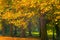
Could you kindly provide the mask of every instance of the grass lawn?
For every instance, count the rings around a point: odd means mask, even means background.
[[[49,30],[47,32],[48,37],[51,38],[53,37],[53,31]],[[32,32],[32,36],[35,37],[39,37],[39,32]],[[56,37],[56,33],[54,33],[55,38]],[[28,32],[27,33],[29,36]]]

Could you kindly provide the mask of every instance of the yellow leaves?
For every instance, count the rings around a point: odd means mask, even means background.
[[[28,15],[28,17],[29,19],[32,15],[30,12]]]
[[[42,9],[48,4],[46,2],[42,2],[40,5],[42,11]]]
[[[37,21],[33,19],[32,22],[36,27]]]
[[[16,19],[18,17],[22,17],[26,16],[26,14],[22,14],[20,11],[14,14],[14,13],[7,11],[9,12],[5,12],[2,16],[2,19]]]
[[[8,22],[14,24],[15,22],[15,20],[10,21]]]
[[[29,6],[29,7],[35,7],[36,6],[35,3],[37,2],[37,0],[22,0],[21,2],[19,0],[18,3],[16,3],[17,1],[13,3],[13,5],[16,5],[12,7],[15,7],[16,9],[22,6],[26,6],[27,7]],[[16,7],[15,6],[16,6]]]
[[[23,17],[23,18],[18,20],[19,19],[15,20],[12,20],[8,22],[15,24],[13,25],[19,26],[19,27],[23,25],[24,29],[27,25],[27,20],[30,20],[28,19],[35,15],[34,12],[28,13],[29,14],[25,13],[26,14],[19,12],[14,14],[13,15],[13,18],[22,17]],[[13,13],[8,12],[5,14],[4,13],[5,17],[8,13],[8,16],[6,17],[10,18],[12,17],[11,13],[12,14]],[[25,17],[26,16],[27,18],[26,22],[24,18]]]
[[[58,8],[56,9],[60,9],[60,5],[55,6]]]
[[[34,12],[26,14],[28,15],[27,18],[30,18],[34,16],[35,15]]]
[[[59,4],[59,0],[49,0],[48,5],[49,4]],[[47,1],[48,1],[48,0],[47,0]]]
[[[60,12],[55,12],[54,14],[59,16],[56,16],[56,20],[59,19],[60,19]]]
[[[57,14],[60,15],[60,12],[56,12],[53,14]]]
[[[38,9],[40,9],[41,10],[41,13],[44,13],[50,10],[50,9],[53,9],[51,8],[51,4],[55,2],[55,0],[47,0],[47,2],[46,1],[42,1],[41,3],[40,2],[38,2],[38,0],[21,0],[21,1],[20,0],[12,0],[12,5],[11,5],[12,9],[15,9],[16,10],[16,13],[10,12],[10,10],[9,10],[10,8],[7,8],[9,11],[6,10],[4,10],[5,7],[10,7],[8,5],[6,5],[6,2],[3,1],[2,3],[1,0],[0,0],[0,11],[2,11],[3,9],[4,11],[8,11],[4,13],[3,15],[0,14],[2,16],[2,19],[9,19],[9,20],[12,19],[11,21],[8,22],[15,24],[16,26],[22,26],[23,25],[23,26],[26,26],[27,25],[27,22],[26,22],[28,20],[36,16],[36,14],[38,13]],[[60,9],[60,5],[55,6],[57,7],[57,9]],[[36,20],[32,20],[33,23],[36,24]],[[32,12],[31,13],[29,8],[32,8],[32,10],[31,10]],[[60,16],[55,17],[58,19],[60,18]],[[50,18],[50,17],[47,18],[52,19],[52,17]],[[35,14],[35,10],[37,10]],[[39,15],[40,18],[40,14],[37,15],[38,16]],[[57,13],[57,14],[60,14],[60,13]],[[23,18],[26,18],[26,19]],[[34,9],[36,9],[34,10]],[[26,19],[28,19],[26,20]],[[41,9],[40,8],[41,8]],[[16,20],[15,20],[16,19]],[[25,21],[26,20],[26,21]]]
[[[4,12],[6,13],[2,15],[2,19],[9,19],[13,18],[13,13],[8,11],[6,12]]]
[[[22,0],[22,2],[26,2],[28,0]]]
[[[22,21],[19,23],[24,26],[26,25],[26,22]]]
[[[40,5],[40,6],[44,6],[48,4],[46,2],[42,2]]]
[[[60,19],[60,16],[57,16],[56,19]]]
[[[40,13],[44,13],[50,10],[51,9],[53,9],[49,6],[47,7],[46,7],[40,11],[42,12]]]
[[[19,19],[21,20],[13,20],[9,22],[12,23],[17,26],[19,27],[23,25],[23,29],[25,25],[26,27],[27,23],[27,22],[23,20],[25,19]]]
[[[16,9],[17,10],[21,7],[21,3],[19,2],[20,3],[13,2],[13,3],[12,7]]]
[[[32,0],[30,3],[30,7],[36,7],[37,5],[36,4],[38,3],[37,0]]]
[[[2,28],[2,24],[0,22],[0,31]]]
[[[56,16],[55,21],[59,21],[57,20],[60,19],[60,16]],[[56,22],[56,24],[57,24],[57,23]]]
[[[52,3],[56,2],[54,1],[56,0],[51,0]]]
[[[55,21],[58,21],[56,18]]]
[[[35,5],[33,4],[31,4],[30,7],[35,7]]]
[[[2,0],[0,0],[0,12],[3,12],[4,7],[4,3],[3,5]]]
[[[2,6],[0,6],[0,12],[3,12],[4,7]]]
[[[21,11],[18,12],[14,15],[17,17],[25,17],[27,15],[25,13],[21,13]]]
[[[21,7],[22,6],[30,7],[31,3],[31,0],[30,1],[28,0],[24,1],[22,1],[21,3]]]
[[[43,1],[40,5],[41,13],[44,13],[50,10],[51,9],[52,9],[49,3],[44,1],[44,3]]]
[[[14,14],[14,16],[15,18],[20,17],[22,17],[22,13],[20,11]]]

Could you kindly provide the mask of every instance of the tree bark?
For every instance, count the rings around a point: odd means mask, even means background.
[[[31,29],[31,22],[29,20],[28,24],[28,28],[29,36],[32,36]]]
[[[9,24],[10,26],[10,35],[13,36],[13,24]]]
[[[6,24],[4,18],[2,21],[2,35],[5,35],[5,28]]]
[[[14,26],[14,36],[18,36],[16,35],[17,33],[17,26]]]
[[[26,37],[25,32],[25,28],[24,30],[23,25],[20,29],[21,35],[20,33],[20,37]]]
[[[40,18],[40,23],[41,35],[41,40],[49,40],[47,38],[47,34],[46,25],[44,17],[44,15],[41,15]]]
[[[56,33],[56,40],[60,40],[60,32],[58,24],[55,25]]]
[[[5,35],[5,29],[3,25],[2,30],[2,35]]]

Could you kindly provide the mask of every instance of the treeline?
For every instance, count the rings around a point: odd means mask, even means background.
[[[28,34],[31,38],[33,36],[32,33],[32,29],[34,31],[35,29],[35,33],[37,31],[39,35],[40,38],[41,36],[41,40],[48,40],[47,30],[49,27],[53,28],[53,40],[56,40],[54,39],[59,40],[60,40],[60,1],[58,0],[48,0],[50,1],[46,0],[41,1],[39,0],[29,0],[31,1],[27,0],[1,0],[0,3],[1,1],[0,6],[0,25],[2,32],[3,35],[6,35],[7,32],[9,35],[9,36],[17,36],[16,34],[18,33],[19,38],[20,37],[26,37],[27,34],[25,33],[29,33]],[[56,30],[56,37],[55,39],[54,32]],[[25,31],[29,31],[27,32]],[[54,29],[55,27],[55,30]]]

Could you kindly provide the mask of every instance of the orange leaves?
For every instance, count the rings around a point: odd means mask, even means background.
[[[0,0],[0,5],[2,2],[2,0]]]
[[[60,5],[55,6],[58,8],[56,9],[60,9]]]
[[[14,14],[14,13],[7,11],[9,12],[5,12],[2,16],[2,19],[16,19],[18,17],[23,17],[27,15],[23,14],[20,12]]]
[[[2,19],[9,19],[13,18],[13,13],[8,11],[9,12],[5,12],[2,16]]]
[[[12,0],[12,3],[11,6],[7,5],[7,3],[5,1],[2,1],[0,0],[1,2],[0,2],[0,11],[3,11],[3,10],[7,12],[3,12],[4,14],[2,14],[2,15],[0,14],[2,16],[2,19],[6,19],[7,20],[7,19],[10,20],[9,22],[14,24],[14,25],[16,25],[16,26],[22,26],[23,25],[23,26],[26,26],[28,21],[27,20],[33,19],[33,17],[36,17],[36,14],[38,17],[40,17],[40,14],[38,13],[39,9],[41,13],[43,13],[44,14],[46,12],[52,9],[51,4],[53,3],[53,5],[55,5],[54,3],[56,3],[56,7],[57,7],[57,9],[60,9],[60,5],[57,5],[59,3],[55,2],[55,0],[46,0],[46,1],[39,2],[38,0]],[[35,21],[35,19],[31,21],[35,24],[36,24],[37,21]],[[12,10],[12,9],[16,9],[11,12],[10,9]],[[7,8],[7,10],[5,10],[5,7]],[[52,19],[52,18],[48,17],[49,19]],[[60,17],[56,17],[56,18],[60,18]],[[9,10],[8,12],[7,10]],[[14,11],[14,13],[13,12]],[[15,11],[17,11],[15,12]],[[13,19],[11,20],[11,19]],[[38,14],[38,15],[37,14]],[[48,14],[49,15],[49,14]]]

